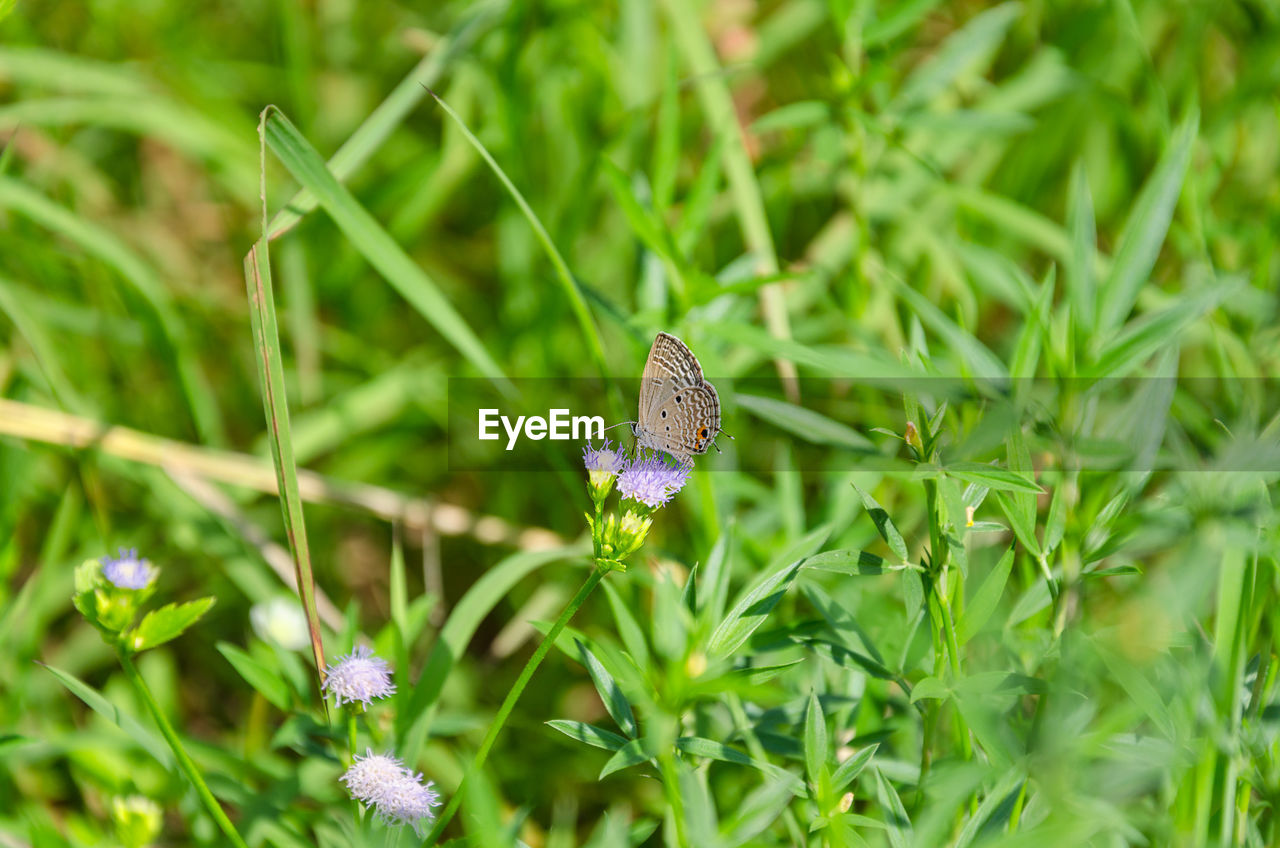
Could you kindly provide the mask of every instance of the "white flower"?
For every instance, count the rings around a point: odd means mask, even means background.
[[[250,609],[250,621],[255,632],[260,638],[285,650],[295,651],[305,649],[310,643],[309,632],[306,617],[297,598],[290,596],[279,596],[270,600],[256,604]]]
[[[335,707],[360,701],[366,708],[373,699],[387,697],[395,692],[395,687],[390,678],[390,668],[387,662],[373,655],[367,646],[359,646],[350,654],[339,658],[338,662],[327,669],[324,690],[335,697]]]
[[[399,759],[389,755],[376,754],[367,748],[365,756],[357,756],[353,764],[341,778],[353,798],[373,808],[378,818],[389,825],[410,824],[420,838],[423,834],[422,825],[434,818],[433,808],[440,803],[432,781],[422,785],[422,776],[404,767]]]

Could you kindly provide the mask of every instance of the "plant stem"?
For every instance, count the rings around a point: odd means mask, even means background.
[[[677,845],[681,848],[689,848],[689,844],[678,775],[673,758],[669,752],[659,757],[659,764],[662,777],[662,781],[674,824]]]
[[[180,767],[192,783],[203,804],[232,844],[240,848],[248,847],[208,787],[198,769],[185,750],[177,734],[134,665],[128,652],[121,646],[117,645],[117,654],[126,675],[139,694],[174,754]]]
[[[357,753],[357,744],[358,732],[356,716],[350,706],[347,711],[348,713],[348,739],[350,756],[353,762]]]
[[[596,564],[591,574],[568,604],[543,638],[526,664],[500,707],[459,787],[440,814],[426,841],[425,845],[435,845],[459,806],[468,779],[482,768],[488,754],[516,703],[532,676],[564,628],[603,578],[607,572]]]

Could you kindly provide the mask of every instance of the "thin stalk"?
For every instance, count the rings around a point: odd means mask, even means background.
[[[608,572],[596,565],[591,574],[557,619],[538,645],[501,705],[460,785],[440,814],[426,841],[425,845],[436,845],[443,831],[458,809],[467,781],[482,768],[491,748],[518,700],[536,670],[564,628]]]
[[[185,750],[177,734],[134,665],[127,651],[122,646],[117,646],[117,653],[126,676],[139,694],[172,751],[180,767],[193,785],[203,804],[232,844],[240,848],[249,848],[208,787],[198,769]]]
[[[668,753],[659,757],[659,764],[665,793],[675,827],[677,844],[682,848],[689,848],[689,843],[678,777],[674,758]]]
[[[347,726],[348,736],[348,743],[351,760],[354,761],[357,754],[357,721],[354,712],[349,709]]]

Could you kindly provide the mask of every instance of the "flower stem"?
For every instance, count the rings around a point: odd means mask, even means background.
[[[658,758],[664,791],[670,808],[675,830],[676,843],[681,848],[689,848],[689,843],[678,776],[673,757],[669,752]]]
[[[435,845],[460,804],[468,779],[482,768],[488,754],[516,703],[535,671],[567,624],[607,573],[605,569],[593,564],[592,573],[568,604],[543,638],[526,664],[500,707],[460,785],[438,817],[425,845]]]
[[[126,649],[117,644],[117,653],[126,676],[135,688],[158,726],[163,736],[174,754],[181,769],[192,783],[203,804],[232,844],[239,848],[248,847],[210,790],[195,764],[185,750],[177,734],[134,665]]]
[[[351,761],[355,759],[357,752],[358,730],[356,717],[353,709],[348,709],[348,736],[349,750]]]

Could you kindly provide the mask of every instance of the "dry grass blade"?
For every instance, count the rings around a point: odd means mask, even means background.
[[[127,460],[197,475],[207,479],[275,495],[279,492],[276,474],[262,459],[253,455],[204,447],[149,434],[126,427],[109,425],[71,414],[0,398],[0,435],[81,449],[91,448]],[[305,502],[334,504],[362,510],[415,532],[430,532],[445,536],[469,535],[484,544],[507,545],[530,551],[564,547],[564,538],[546,528],[517,526],[495,516],[478,514],[460,506],[414,497],[386,487],[337,479],[299,468],[297,475],[300,494]]]
[[[305,611],[319,682],[323,683],[325,666],[323,646],[303,510],[291,437],[278,330],[274,307],[266,236],[250,250],[245,259],[245,273],[255,351],[273,460],[286,531],[295,566],[298,591]]]

